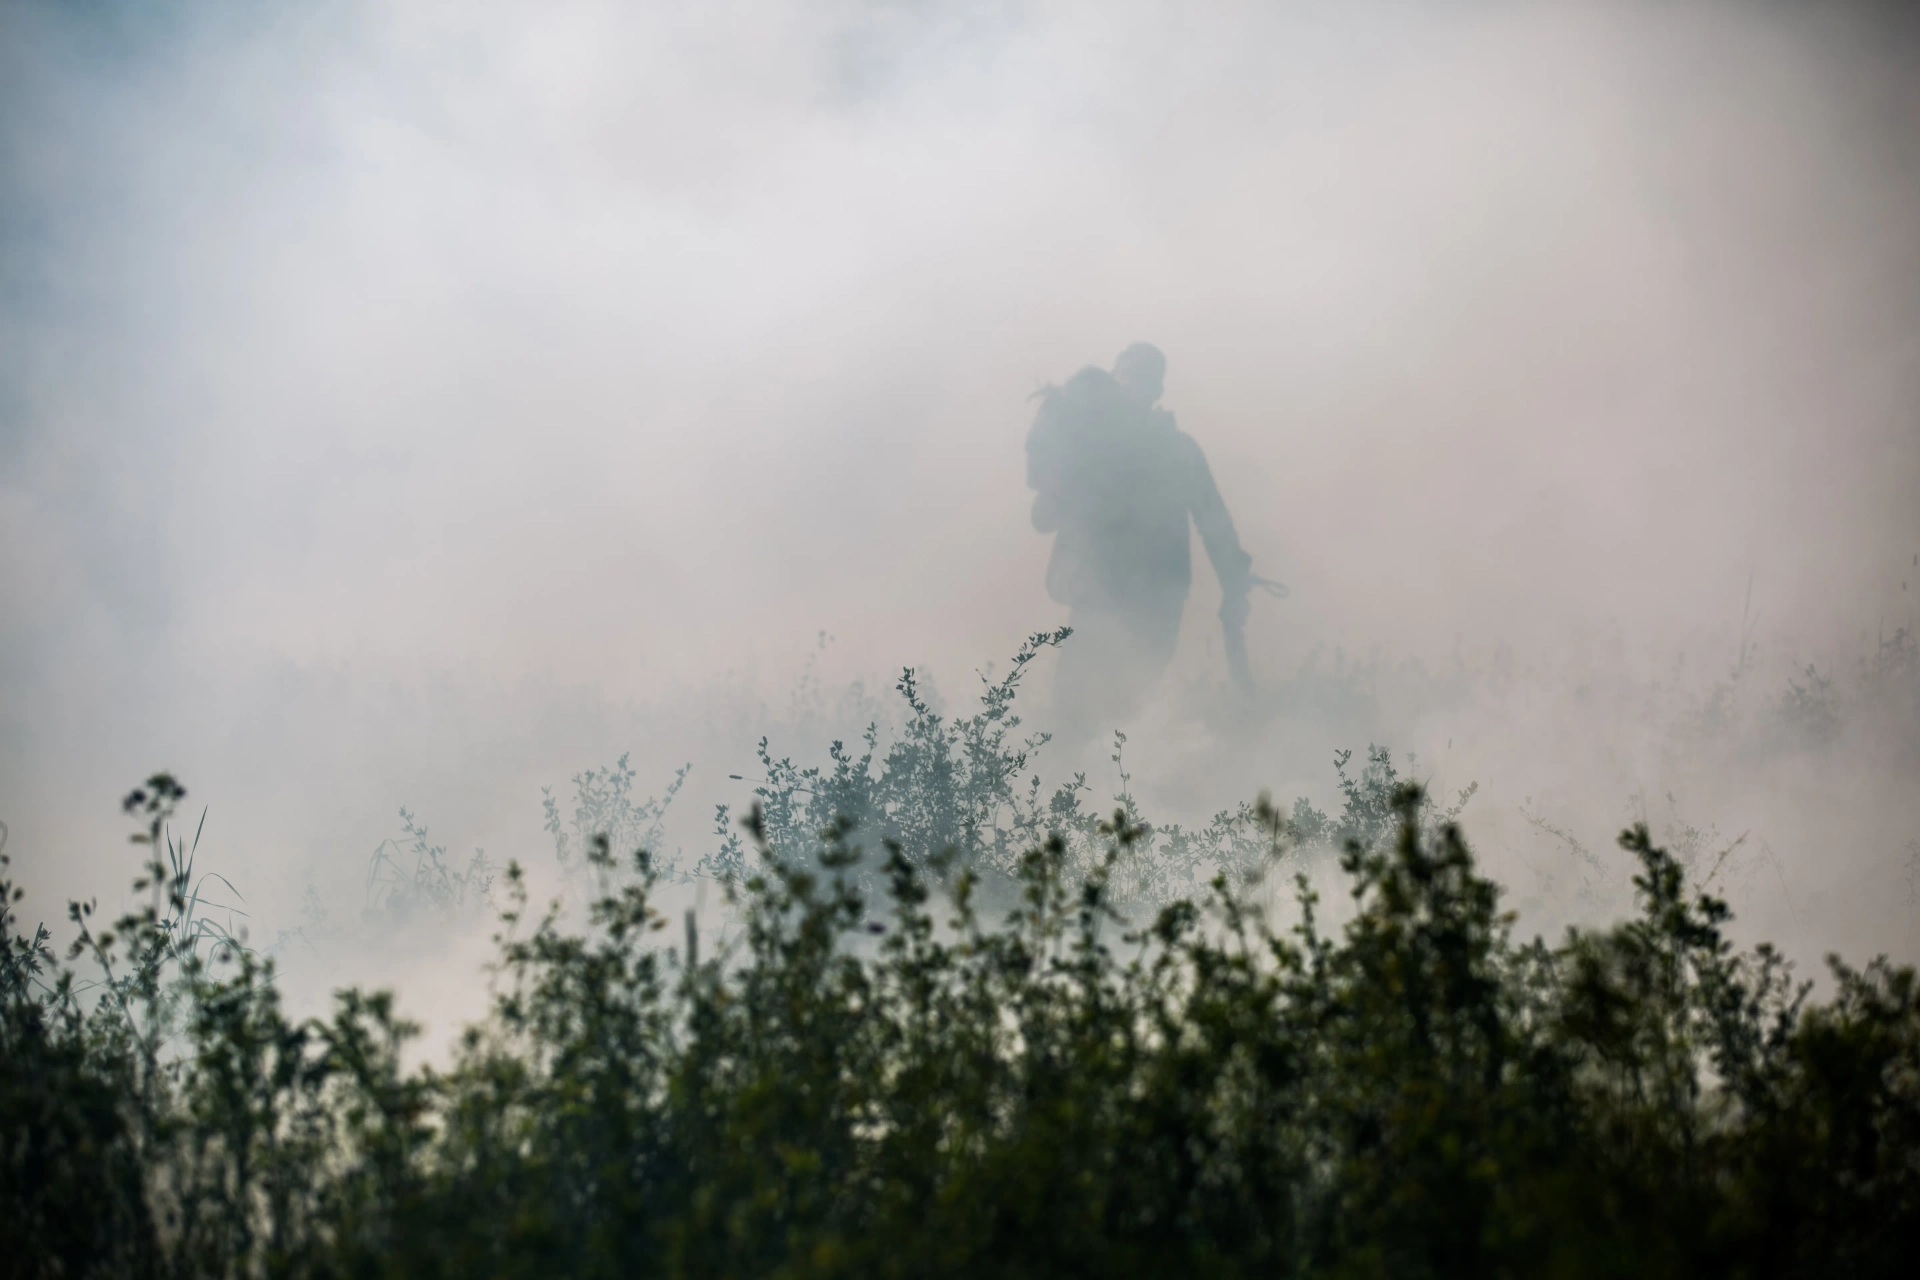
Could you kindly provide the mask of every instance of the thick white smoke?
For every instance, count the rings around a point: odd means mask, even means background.
[[[835,719],[788,700],[803,661],[831,691],[918,663],[957,704],[980,669],[1064,614],[1046,595],[1021,469],[1032,391],[1146,338],[1171,357],[1166,401],[1205,449],[1257,567],[1294,587],[1250,624],[1255,669],[1299,696],[1252,730],[1223,720],[1212,579],[1200,569],[1180,658],[1130,747],[1137,785],[1174,810],[1330,785],[1329,754],[1378,732],[1444,786],[1484,783],[1467,827],[1513,876],[1553,844],[1524,815],[1576,827],[1597,846],[1638,812],[1765,829],[1772,909],[1802,946],[1899,947],[1914,918],[1897,894],[1903,841],[1920,833],[1902,722],[1819,754],[1703,758],[1670,732],[1759,639],[1753,683],[1777,692],[1809,661],[1844,677],[1911,614],[1920,536],[1920,45],[1891,9],[1704,4],[1221,5],[735,2],[703,5],[412,3],[146,8],[18,3],[0,12],[0,810],[36,900],[116,892],[132,871],[111,799],[153,767],[173,767],[211,808],[208,856],[249,893],[262,929],[289,922],[308,882],[346,900],[403,802],[454,844],[540,857],[538,788],[629,750],[654,786],[693,759],[683,838],[693,845],[762,731]],[[1380,664],[1365,713],[1304,693],[1339,652]]]

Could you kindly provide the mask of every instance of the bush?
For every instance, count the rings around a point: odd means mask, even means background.
[[[1296,916],[1273,922],[1234,875],[1129,921],[1112,888],[1148,838],[1124,806],[1093,828],[1100,855],[1083,869],[1063,834],[1045,835],[1011,860],[1012,909],[988,916],[973,867],[950,865],[950,893],[931,874],[942,861],[892,835],[864,850],[845,821],[793,852],[757,808],[743,846],[753,862],[733,882],[741,941],[725,954],[703,954],[695,918],[668,922],[654,900],[659,873],[643,850],[618,877],[604,837],[584,853],[608,886],[582,931],[524,918],[524,882],[510,866],[497,1006],[444,1071],[402,1064],[409,1028],[386,996],[344,992],[331,1019],[295,1022],[280,1008],[269,965],[233,946],[201,955],[171,941],[187,887],[154,868],[155,905],[97,933],[84,906],[67,964],[16,926],[9,884],[0,1000],[0,1257],[41,1275],[1166,1275],[1892,1275],[1920,1223],[1920,994],[1911,969],[1834,964],[1834,995],[1817,1002],[1773,950],[1735,951],[1722,902],[1688,890],[1685,869],[1638,827],[1621,838],[1639,862],[1640,915],[1612,929],[1520,943],[1462,839],[1413,786],[1395,784],[1384,841],[1349,840],[1341,857],[1356,911],[1330,934],[1302,876]],[[1264,803],[1250,809],[1270,861],[1290,847],[1288,818]],[[169,790],[143,810],[156,837],[176,797]],[[103,978],[88,990],[70,965],[84,951]]]
[[[1087,802],[1091,791],[1084,773],[1048,789],[1033,768],[1051,735],[1023,733],[1013,705],[1028,666],[1044,649],[1060,644],[1070,633],[1065,629],[1031,635],[1000,679],[983,675],[979,709],[969,717],[947,717],[934,709],[911,668],[903,670],[895,687],[907,709],[901,727],[883,749],[878,722],[868,724],[859,752],[832,741],[825,764],[804,766],[774,754],[764,737],[757,748],[762,774],[753,791],[768,844],[817,867],[836,842],[864,841],[869,848],[896,846],[915,869],[942,881],[964,869],[988,904],[1010,907],[1020,900],[1019,877],[1024,854],[1053,838],[1061,841],[1063,873],[1077,880],[1100,874],[1108,901],[1146,913],[1203,893],[1216,873],[1240,879],[1264,872],[1282,830],[1294,850],[1332,851],[1350,839],[1369,846],[1390,835],[1399,776],[1387,749],[1370,745],[1367,764],[1353,777],[1346,771],[1352,752],[1334,753],[1344,809],[1334,818],[1299,799],[1282,824],[1267,823],[1250,802],[1217,813],[1201,827],[1148,823],[1136,808],[1125,763],[1126,734],[1116,732],[1112,757],[1122,788],[1113,798],[1133,834],[1126,857],[1106,868],[1106,819]],[[752,859],[723,805],[717,816],[718,849],[702,859],[695,872],[725,881],[749,874]],[[846,867],[844,874],[868,898],[883,898],[887,878],[876,860]],[[1424,808],[1428,818],[1456,818],[1476,788],[1469,786],[1449,809]],[[658,827],[640,845],[657,847]],[[558,831],[552,801],[548,801],[550,829]]]

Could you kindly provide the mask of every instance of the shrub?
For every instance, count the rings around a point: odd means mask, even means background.
[[[524,881],[509,866],[496,1006],[444,1070],[403,1065],[409,1028],[387,996],[342,992],[331,1019],[294,1021],[280,1007],[268,964],[237,948],[205,957],[167,945],[182,886],[153,880],[162,900],[100,933],[82,906],[68,963],[15,925],[16,890],[5,886],[0,1254],[30,1273],[81,1275],[1164,1275],[1727,1275],[1894,1274],[1920,1223],[1920,991],[1910,968],[1834,965],[1834,995],[1817,1002],[1772,949],[1738,952],[1723,933],[1729,914],[1639,827],[1621,838],[1639,864],[1640,914],[1615,928],[1521,943],[1461,837],[1414,786],[1396,785],[1384,841],[1348,840],[1341,858],[1356,910],[1331,933],[1303,876],[1293,916],[1272,921],[1234,875],[1131,919],[1111,889],[1148,837],[1124,806],[1092,827],[1099,857],[1084,869],[1063,834],[1044,835],[1012,859],[1013,906],[989,914],[971,866],[953,867],[890,834],[868,847],[846,821],[790,852],[767,811],[750,815],[734,947],[703,954],[695,918],[670,923],[655,903],[660,871],[641,850],[618,877],[604,837],[585,851],[608,885],[582,929],[525,917]],[[1271,859],[1286,848],[1287,817],[1263,802],[1250,810]],[[104,979],[83,991],[71,962],[84,949]]]

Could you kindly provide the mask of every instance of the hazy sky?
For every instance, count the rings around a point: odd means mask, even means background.
[[[1047,543],[1028,526],[1022,447],[1036,389],[1145,338],[1170,356],[1166,401],[1204,448],[1257,567],[1295,588],[1251,624],[1256,668],[1286,670],[1316,645],[1430,657],[1509,646],[1554,660],[1602,646],[1654,663],[1690,646],[1730,662],[1746,590],[1780,655],[1822,659],[1909,615],[1920,532],[1920,41],[1894,5],[1445,3],[549,3],[52,4],[8,2],[0,10],[0,793],[17,862],[70,891],[54,860],[95,868],[75,847],[116,827],[111,798],[152,766],[171,765],[256,842],[353,843],[423,790],[479,804],[530,769],[555,781],[641,722],[607,708],[687,704],[704,690],[778,690],[827,630],[856,671],[923,662],[951,686],[1064,614],[1042,588]],[[1189,629],[1195,644],[1218,590],[1200,570]]]

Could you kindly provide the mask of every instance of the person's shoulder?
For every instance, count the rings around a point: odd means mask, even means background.
[[[1168,453],[1172,461],[1182,472],[1196,478],[1211,471],[1202,446],[1193,437],[1173,426],[1169,415],[1168,424]]]
[[[1184,455],[1194,457],[1204,457],[1204,453],[1198,442],[1190,435],[1180,429],[1174,416],[1169,410],[1156,407],[1153,411],[1156,426],[1163,431],[1174,447]]]

